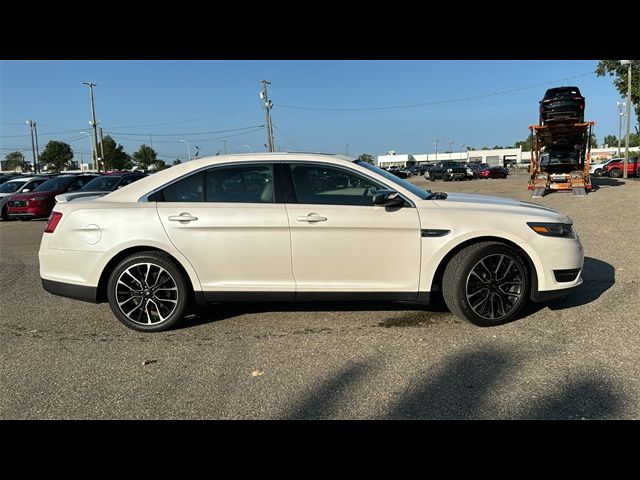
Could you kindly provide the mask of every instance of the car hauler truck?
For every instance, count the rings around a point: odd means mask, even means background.
[[[590,141],[592,129],[594,122],[581,122],[579,123],[569,123],[541,125],[533,125],[528,128],[532,131],[533,140],[528,189],[532,191],[531,198],[540,198],[550,191],[572,191],[574,195],[584,196],[592,187],[589,175],[590,157]]]

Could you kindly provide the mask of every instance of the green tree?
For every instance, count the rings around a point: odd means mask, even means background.
[[[18,169],[22,170],[25,164],[24,155],[19,151],[13,151],[6,154],[2,169],[10,171],[14,171]]]
[[[371,164],[375,164],[373,156],[369,154],[363,153],[358,156],[358,160],[362,161],[363,162]]]
[[[39,158],[40,163],[43,167],[46,165],[48,170],[52,170],[55,172],[60,172],[69,166],[73,157],[73,151],[70,145],[66,143],[52,140],[48,142]]]
[[[601,60],[596,68],[596,72],[597,76],[603,76],[608,75],[614,77],[614,85],[625,101],[628,89],[628,65],[622,65],[619,60]],[[631,66],[632,76],[631,85],[632,83],[631,99],[635,107],[635,114],[640,123],[640,60],[632,60]]]
[[[149,146],[142,144],[138,150],[132,156],[133,161],[135,162],[139,169],[146,170],[152,165],[156,164],[157,158],[157,152]]]
[[[524,151],[531,151],[533,143],[533,139],[532,135],[530,135],[524,140],[515,142],[514,147],[514,148],[518,148],[521,147],[523,152]]]
[[[178,165],[182,163],[180,159],[176,159],[172,164],[172,166],[174,166]]]
[[[132,168],[131,156],[124,151],[124,147],[113,140],[113,138],[108,135],[103,138],[103,145],[101,145],[102,142],[98,144],[98,152],[102,153],[104,151],[104,164],[106,170],[128,170]],[[103,150],[100,150],[102,146]]]
[[[167,168],[167,165],[164,160],[158,159],[153,164],[156,171],[159,171]]]
[[[590,146],[593,148],[597,148],[597,142],[596,135],[593,133],[592,132],[590,139]]]
[[[608,146],[611,147],[617,146],[618,138],[614,135],[606,135],[603,140],[603,144]]]

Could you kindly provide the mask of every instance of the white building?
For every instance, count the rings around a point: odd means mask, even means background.
[[[531,151],[524,151],[520,148],[504,148],[502,149],[474,150],[461,152],[420,154],[397,154],[393,152],[377,157],[377,165],[383,167],[395,165],[403,167],[426,163],[434,163],[445,160],[449,161],[485,163],[491,166],[504,165],[505,163],[518,164],[529,164],[531,157]],[[591,148],[591,162],[617,157],[617,148]],[[639,147],[630,147],[630,156],[634,156],[638,154]],[[624,158],[624,147],[620,155]]]

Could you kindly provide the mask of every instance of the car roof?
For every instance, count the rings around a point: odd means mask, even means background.
[[[313,161],[340,164],[344,165],[353,163],[356,159],[343,155],[321,153],[295,152],[262,152],[260,153],[244,153],[210,156],[192,160],[170,167],[147,176],[131,184],[125,189],[117,190],[99,200],[107,202],[135,202],[142,196],[173,180],[203,168],[228,163],[243,163],[277,161]]]

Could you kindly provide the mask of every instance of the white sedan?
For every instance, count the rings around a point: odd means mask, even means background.
[[[567,294],[582,283],[583,249],[568,216],[543,206],[508,199],[478,195],[433,193],[369,164],[343,156],[295,153],[253,153],[203,158],[177,165],[101,197],[67,202],[64,194],[60,196],[43,234],[39,253],[40,273],[44,288],[51,293],[92,302],[108,302],[115,316],[130,328],[148,332],[165,330],[175,325],[192,306],[225,301],[308,301],[377,300],[428,303],[434,292],[441,291],[450,310],[456,315],[480,326],[498,325],[515,319],[527,300],[539,301]]]

